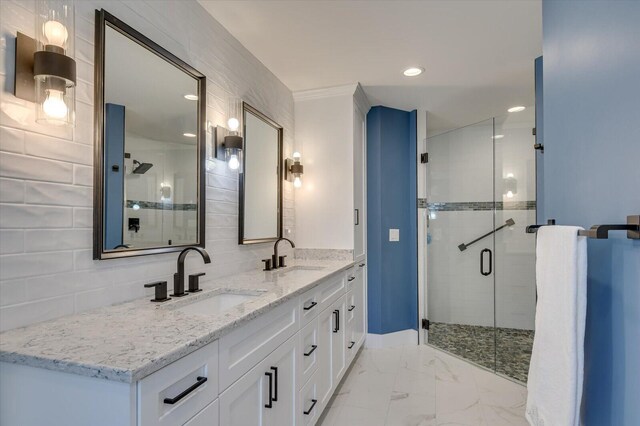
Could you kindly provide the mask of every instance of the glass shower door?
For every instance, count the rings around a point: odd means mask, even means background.
[[[494,180],[494,120],[491,119],[427,139],[429,158],[427,166],[427,279],[426,312],[429,323],[427,343],[491,369],[495,369],[495,283],[494,279],[495,249]]]

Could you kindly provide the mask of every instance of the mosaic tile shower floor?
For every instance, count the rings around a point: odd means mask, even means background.
[[[498,372],[526,384],[534,334],[534,330],[525,330],[466,325],[431,322],[429,332],[429,344],[441,349]]]

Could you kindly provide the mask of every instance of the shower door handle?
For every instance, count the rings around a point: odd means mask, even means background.
[[[492,272],[492,252],[490,249],[486,248],[480,252],[480,271],[483,276],[487,276],[491,274]],[[488,272],[485,272],[484,263],[485,253],[489,253],[489,268]]]

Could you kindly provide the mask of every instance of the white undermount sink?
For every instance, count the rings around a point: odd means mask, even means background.
[[[218,293],[178,308],[176,310],[187,314],[204,315],[215,315],[226,311],[236,306],[260,296],[255,294],[220,293]]]

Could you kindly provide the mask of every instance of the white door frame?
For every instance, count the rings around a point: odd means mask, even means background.
[[[418,319],[417,317],[418,341],[419,344],[426,344],[426,330],[422,330],[421,319],[426,317],[427,259],[427,208],[417,208],[417,225],[418,239],[417,237],[418,275],[417,289],[418,295]],[[417,114],[417,136],[416,140],[417,164],[417,198],[426,198],[427,194],[426,182],[427,178],[427,164],[421,164],[420,154],[427,152],[427,111],[418,109]]]

